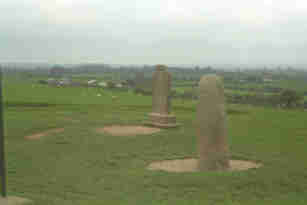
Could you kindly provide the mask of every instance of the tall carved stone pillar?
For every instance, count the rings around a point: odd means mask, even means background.
[[[152,84],[153,82],[152,89],[152,111],[149,115],[149,121],[145,124],[148,124],[152,126],[163,128],[169,128],[179,126],[176,122],[176,118],[175,116],[170,114],[171,101],[170,100],[171,79],[171,75],[170,74],[167,70],[166,66],[158,65],[157,65],[155,73],[153,75]]]

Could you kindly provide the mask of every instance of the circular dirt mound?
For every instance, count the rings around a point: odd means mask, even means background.
[[[97,131],[101,133],[101,132],[110,134],[114,136],[128,136],[139,135],[143,135],[152,134],[160,131],[160,129],[159,128],[155,128],[142,126],[128,126],[112,125],[114,126],[109,126],[102,128],[98,128]]]
[[[161,170],[169,172],[199,172],[198,168],[198,159],[180,159],[176,160],[169,160],[151,163],[147,168],[150,170]],[[258,168],[262,165],[261,164],[250,161],[238,160],[230,160],[230,169],[227,171],[241,171],[253,168]]]

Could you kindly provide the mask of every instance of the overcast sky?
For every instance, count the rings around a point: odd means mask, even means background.
[[[252,65],[263,64],[307,64],[307,0],[301,0],[200,0],[83,0],[0,0],[0,62],[33,62],[64,63],[82,63],[86,62],[118,64],[198,64],[202,65],[217,64],[231,64],[235,65],[246,64]]]

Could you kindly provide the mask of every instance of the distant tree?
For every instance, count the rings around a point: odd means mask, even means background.
[[[209,70],[209,72],[213,70],[214,69],[210,66],[208,66],[204,68],[208,73]]]
[[[107,88],[112,89],[116,87],[116,84],[114,82],[110,81],[108,81],[107,84]]]
[[[262,79],[260,77],[256,76],[249,76],[245,79],[248,81],[253,82],[262,82]]]
[[[53,77],[62,77],[63,73],[64,75],[65,69],[64,67],[59,65],[56,65],[52,67],[49,72],[49,75]]]
[[[280,103],[285,105],[285,106],[289,108],[292,107],[299,105],[301,101],[302,101],[304,96],[296,91],[294,90],[288,89],[284,89],[280,94]]]
[[[130,79],[127,79],[126,82],[127,86],[132,87],[136,86],[135,85],[135,81]]]

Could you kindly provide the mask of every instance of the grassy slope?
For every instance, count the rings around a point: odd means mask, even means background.
[[[126,93],[111,93],[105,90],[100,98],[96,96],[98,91],[94,89],[62,88],[50,88],[43,86],[33,87],[28,84],[10,84],[5,85],[5,93],[6,101],[16,104],[5,109],[6,123],[9,189],[11,195],[23,196],[34,200],[34,205],[85,204],[97,205],[102,204],[114,205],[123,204],[173,204],[180,205],[187,204],[266,205],[307,204],[307,140],[306,113],[298,111],[282,111],[263,108],[231,106],[232,109],[239,109],[247,112],[228,114],[229,139],[233,158],[258,160],[265,165],[261,169],[232,173],[190,173],[180,174],[148,171],[144,168],[152,161],[196,156],[196,141],[193,123],[195,116],[195,102],[187,102],[175,101],[173,106],[178,120],[184,125],[178,129],[167,130],[153,135],[132,137],[113,137],[106,134],[98,134],[92,129],[109,124],[140,124],[145,118],[151,107],[150,98]],[[53,127],[66,127],[64,132],[44,137],[37,141],[25,141],[23,136]],[[29,105],[34,102],[57,104],[37,108]],[[112,101],[112,95],[120,96],[118,101]],[[80,120],[80,122],[73,122],[66,119]]]

